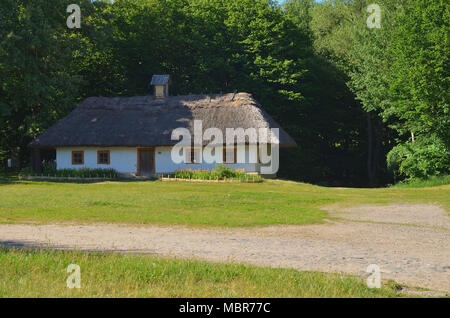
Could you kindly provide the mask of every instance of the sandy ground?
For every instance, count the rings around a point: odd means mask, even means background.
[[[275,226],[252,228],[225,228],[201,229],[181,227],[106,225],[30,225],[8,224],[0,225],[0,244],[12,247],[40,247],[150,254],[173,257],[194,258],[220,262],[237,262],[257,265],[329,272],[340,272],[364,275],[369,264],[376,264],[380,266],[383,279],[391,279],[407,285],[427,288],[450,293],[450,221],[447,211],[432,205],[409,205],[403,204],[386,206],[362,206],[339,210],[334,207],[328,207],[331,216],[338,217],[339,221],[330,221],[326,224],[305,226]]]

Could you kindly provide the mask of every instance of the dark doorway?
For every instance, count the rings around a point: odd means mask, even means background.
[[[154,176],[155,174],[155,154],[154,149],[149,149],[145,148],[147,149],[138,149],[138,175],[141,176]]]

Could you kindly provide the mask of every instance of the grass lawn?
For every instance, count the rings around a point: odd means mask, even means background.
[[[415,179],[410,181],[398,183],[392,187],[401,188],[420,188],[438,186],[450,185],[450,175],[446,175],[444,176],[437,176],[431,177],[427,179]]]
[[[5,223],[38,222],[79,222],[84,223],[103,222],[139,224],[179,224],[197,226],[252,226],[276,224],[305,224],[320,223],[328,214],[319,208],[336,202],[342,206],[364,204],[382,204],[407,202],[416,203],[436,203],[450,210],[450,186],[445,186],[430,188],[402,188],[362,189],[328,188],[294,182],[275,180],[257,184],[222,183],[218,184],[150,181],[144,182],[116,182],[88,184],[22,181],[4,178],[0,180],[0,222]]]
[[[72,252],[13,250],[0,249],[0,297],[207,297],[375,297],[395,297],[402,296],[397,291],[395,284],[384,284],[381,289],[368,289],[363,279],[345,275],[310,272],[300,272],[295,270],[266,268],[229,264],[216,264],[198,261],[165,259],[151,257],[114,254],[95,254]],[[81,269],[81,289],[67,289],[66,281],[69,275],[66,271],[69,264],[78,264]]]

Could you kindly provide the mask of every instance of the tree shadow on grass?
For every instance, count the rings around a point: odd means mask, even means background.
[[[108,180],[100,178],[96,180],[79,180],[57,179],[48,178],[36,179],[21,179],[16,175],[12,176],[4,175],[0,175],[0,186],[5,185],[9,185],[13,184],[20,185],[39,185],[52,183],[59,184],[99,184],[112,182],[119,183],[144,182],[154,182],[160,180],[157,178],[136,179],[124,178],[114,179]]]
[[[58,246],[59,245],[53,245],[35,242],[26,241],[14,240],[0,240],[0,249],[21,249],[25,250],[46,249],[50,249],[63,250],[67,249],[67,247],[62,245]]]
[[[13,240],[0,240],[0,251],[18,251],[16,250],[27,252],[39,251],[68,252],[86,253],[95,254],[132,254],[139,255],[158,256],[158,252],[155,250],[145,250],[145,251],[138,249],[126,249],[108,248],[104,249],[86,248],[77,248],[73,246],[62,245],[29,241]]]

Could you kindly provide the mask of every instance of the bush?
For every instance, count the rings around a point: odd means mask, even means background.
[[[215,173],[219,178],[220,179],[237,177],[239,173],[234,171],[230,168],[223,165],[218,165],[215,170],[212,171],[215,172]]]
[[[215,170],[194,170],[190,169],[184,170],[178,170],[173,173],[174,177],[182,179],[208,180],[222,180],[226,179],[231,180],[239,180],[243,182],[249,180],[258,182],[262,181],[261,176],[257,175],[252,175],[246,174],[244,170],[238,170],[234,171],[230,168],[222,165],[218,165]]]
[[[35,173],[31,167],[26,167],[22,169],[19,174],[23,176],[31,176],[35,175]]]
[[[57,170],[56,163],[54,162],[43,163],[43,174],[46,175],[53,175],[57,173]]]
[[[432,137],[418,139],[415,143],[410,142],[401,144],[393,148],[389,153],[387,157],[387,164],[389,169],[393,172],[396,177],[405,178],[405,176],[408,180],[417,179],[427,179],[433,176],[445,175],[450,174],[450,150],[439,138]]]
[[[27,167],[21,170],[20,175],[25,176],[43,176],[54,177],[77,178],[101,178],[116,179],[120,177],[120,174],[116,170],[112,169],[90,169],[86,168],[80,169],[66,169],[56,170],[56,165],[53,164],[43,165],[43,173],[36,173],[30,168],[32,167]]]

